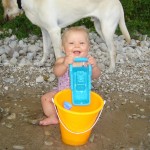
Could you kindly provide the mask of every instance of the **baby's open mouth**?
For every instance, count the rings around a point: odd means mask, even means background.
[[[82,52],[78,51],[75,51],[73,53],[76,55],[78,55]]]

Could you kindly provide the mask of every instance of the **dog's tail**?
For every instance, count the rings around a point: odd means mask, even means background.
[[[127,42],[130,43],[131,39],[130,35],[126,26],[125,21],[123,7],[121,10],[121,16],[119,22],[119,26],[122,33],[124,35]],[[121,5],[121,7],[122,7],[122,6]]]

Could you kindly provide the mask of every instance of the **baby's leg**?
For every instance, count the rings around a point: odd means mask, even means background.
[[[46,118],[39,122],[40,125],[44,125],[57,124],[58,122],[57,114],[56,113],[53,102],[52,103],[52,99],[57,92],[56,91],[52,91],[52,92],[47,93],[42,96],[41,99],[42,106],[44,113],[45,114],[47,118]]]

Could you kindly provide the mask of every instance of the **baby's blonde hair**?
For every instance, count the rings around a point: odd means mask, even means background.
[[[62,34],[62,45],[63,45],[66,37],[68,33],[70,33],[72,31],[79,31],[84,32],[87,36],[88,43],[90,41],[89,36],[89,32],[87,28],[83,26],[74,26],[76,27],[65,28]]]

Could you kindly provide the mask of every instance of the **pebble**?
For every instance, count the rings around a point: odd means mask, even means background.
[[[14,83],[15,79],[13,78],[6,78],[5,77],[4,82],[9,83]]]
[[[125,102],[120,103],[123,105],[124,105],[127,103]]]
[[[17,114],[13,113],[6,118],[10,120],[16,119],[16,115]]]
[[[8,90],[8,86],[5,86],[4,89],[7,90]]]
[[[48,80],[49,82],[53,82],[55,79],[56,78],[54,74],[51,74],[50,78]]]
[[[92,144],[94,142],[95,134],[92,134],[89,139],[89,140]]]
[[[53,142],[49,141],[44,141],[44,144],[48,146],[54,145],[53,144]]]
[[[13,149],[18,150],[23,150],[24,148],[24,146],[18,145],[13,145]]]
[[[36,79],[36,83],[40,83],[44,81],[44,80],[43,76],[38,76]]]
[[[142,112],[146,111],[142,108],[139,110]]]
[[[143,119],[148,118],[144,115],[141,115],[141,119]]]
[[[43,133],[47,136],[49,136],[50,135],[50,131],[46,131]]]
[[[14,126],[13,125],[9,123],[5,123],[5,126],[10,129]]]

